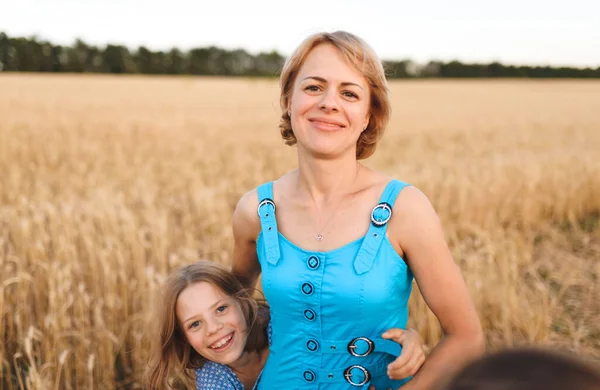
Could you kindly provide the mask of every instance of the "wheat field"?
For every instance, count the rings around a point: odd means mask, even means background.
[[[278,133],[278,87],[275,79],[239,79],[180,77],[2,74],[0,81],[0,375],[3,389],[139,389],[146,364],[156,293],[167,272],[175,266],[202,258],[229,263],[232,244],[229,220],[240,194],[295,167],[295,149],[284,145]],[[441,218],[453,255],[461,268],[482,321],[489,350],[532,343],[569,350],[592,360],[600,357],[600,81],[453,80],[391,81],[393,116],[377,152],[365,164],[419,187],[432,201]],[[410,322],[432,346],[442,333],[416,290],[410,301]]]

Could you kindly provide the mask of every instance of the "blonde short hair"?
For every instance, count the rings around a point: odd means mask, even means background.
[[[356,156],[358,160],[367,158],[374,153],[377,143],[382,137],[390,115],[390,105],[386,80],[383,66],[381,61],[372,48],[360,38],[350,33],[343,31],[338,31],[331,33],[318,33],[306,38],[286,61],[283,67],[280,77],[280,102],[282,113],[279,126],[282,137],[287,145],[294,145],[297,141],[293,131],[288,111],[293,85],[299,71],[310,51],[319,45],[326,43],[334,45],[346,59],[352,65],[363,74],[370,88],[370,119],[366,130],[362,132],[357,142]]]

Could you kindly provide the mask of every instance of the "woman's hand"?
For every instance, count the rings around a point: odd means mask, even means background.
[[[392,328],[383,333],[382,338],[392,340],[402,345],[402,351],[400,356],[393,362],[388,365],[387,373],[390,379],[398,380],[407,378],[416,374],[425,361],[426,355],[423,341],[417,331],[411,328],[406,330],[396,328]]]
[[[422,339],[416,330],[411,328],[406,330],[398,328],[392,328],[383,333],[382,338],[392,340],[402,345],[402,351],[400,356],[393,362],[389,364],[387,373],[390,379],[397,380],[403,379],[416,374],[425,361],[426,355]],[[374,386],[370,386],[368,390],[378,390]]]

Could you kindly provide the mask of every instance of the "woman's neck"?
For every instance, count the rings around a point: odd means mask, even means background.
[[[348,155],[345,157],[328,160],[326,159],[304,158],[300,153],[298,159],[297,182],[297,186],[296,190],[299,195],[304,196],[316,203],[327,203],[351,192],[361,170],[362,166],[356,159],[354,155]]]

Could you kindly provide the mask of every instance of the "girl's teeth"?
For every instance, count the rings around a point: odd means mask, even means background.
[[[228,343],[230,341],[231,337],[231,334],[230,336],[214,345],[213,346],[212,348],[216,349],[221,347]]]

